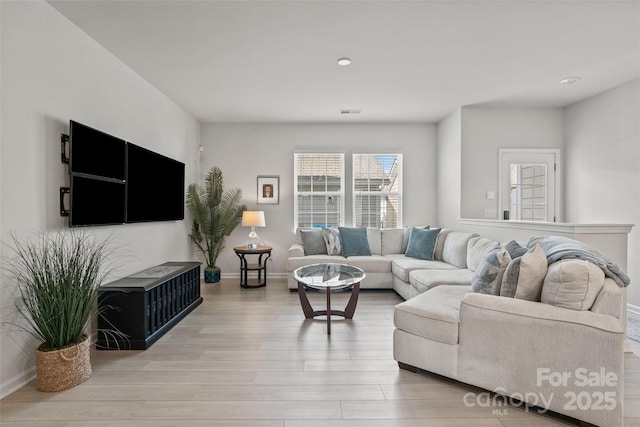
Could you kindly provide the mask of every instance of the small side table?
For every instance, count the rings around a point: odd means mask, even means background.
[[[258,248],[252,249],[245,246],[238,246],[233,248],[240,261],[240,286],[244,288],[250,288],[265,287],[267,283],[267,261],[271,255],[272,247],[268,246],[259,246]],[[249,264],[246,258],[247,255],[257,255],[258,259],[256,264]],[[248,271],[257,271],[257,277],[250,280],[248,278]]]

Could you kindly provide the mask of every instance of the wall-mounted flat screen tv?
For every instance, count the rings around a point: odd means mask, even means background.
[[[70,152],[69,161],[71,173],[78,173],[125,180],[125,169],[126,141],[115,137],[80,123],[74,121],[70,121],[70,130],[69,134],[70,142]]]
[[[184,219],[184,179],[185,164],[74,121],[70,122],[69,168],[71,185],[69,191],[69,225],[73,227],[118,224],[138,222],[180,220]]]
[[[127,174],[127,222],[161,221],[172,220],[184,220],[184,202],[185,198],[184,179],[185,164],[131,143],[127,143],[127,159],[128,163]]]
[[[71,187],[72,191],[70,201],[70,210],[69,217],[71,226],[82,226],[105,225],[121,224],[125,223],[125,186],[124,182],[118,182],[81,176],[75,175],[71,175]]]

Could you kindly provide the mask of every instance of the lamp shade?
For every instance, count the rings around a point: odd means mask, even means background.
[[[264,211],[244,211],[242,218],[242,226],[260,227],[264,227],[266,226],[264,214]]]

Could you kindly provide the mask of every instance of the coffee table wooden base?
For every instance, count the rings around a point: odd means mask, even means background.
[[[327,320],[327,334],[331,335],[331,315],[341,316],[347,319],[352,319],[354,315],[358,300],[360,285],[357,283],[353,285],[351,295],[344,311],[331,309],[331,288],[326,288],[326,310],[313,310],[307,296],[304,284],[298,282],[298,293],[304,315],[306,319],[311,319],[318,316],[326,316]]]

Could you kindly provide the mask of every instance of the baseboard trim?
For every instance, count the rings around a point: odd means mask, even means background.
[[[3,399],[12,393],[16,391],[30,382],[36,378],[36,370],[35,365],[26,371],[13,377],[6,382],[1,385],[0,399]]]
[[[640,321],[640,306],[638,306],[631,304],[627,304],[627,314],[628,318],[631,318],[637,321]]]

